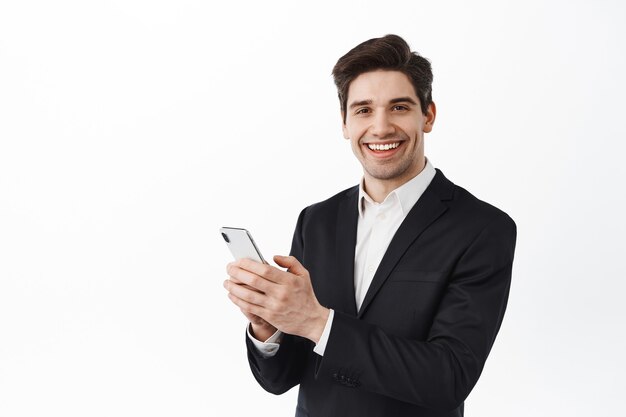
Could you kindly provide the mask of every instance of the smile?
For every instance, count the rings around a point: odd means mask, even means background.
[[[367,144],[367,147],[372,150],[379,151],[385,151],[397,148],[400,144],[400,142],[395,142],[393,143],[379,144],[371,143]]]

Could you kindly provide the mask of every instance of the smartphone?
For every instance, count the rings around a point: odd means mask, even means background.
[[[222,227],[220,230],[222,236],[232,254],[236,260],[244,258],[251,259],[258,262],[267,263],[261,254],[250,233],[248,230],[242,228]]]

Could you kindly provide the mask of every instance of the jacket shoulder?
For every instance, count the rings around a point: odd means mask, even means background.
[[[325,200],[318,202],[306,207],[302,212],[306,211],[307,216],[313,216],[317,214],[325,214],[336,211],[339,207],[339,206],[347,201],[354,201],[355,205],[358,195],[358,185],[341,191]]]
[[[448,207],[452,215],[462,218],[466,221],[470,220],[476,226],[481,228],[493,222],[501,222],[515,228],[515,223],[511,217],[505,212],[499,208],[485,201],[478,198],[466,189],[454,183],[446,178],[440,170],[437,170],[437,174],[431,185],[432,189]]]

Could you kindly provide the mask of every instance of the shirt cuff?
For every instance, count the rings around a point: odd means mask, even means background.
[[[262,342],[253,337],[250,331],[251,326],[250,323],[247,327],[247,335],[263,358],[268,358],[273,357],[277,353],[280,346],[280,341],[283,333],[278,330],[264,342]]]
[[[331,329],[334,316],[334,310],[330,309],[329,315],[325,326],[322,334],[318,342],[314,348],[313,351],[319,355],[323,356],[327,344]]]

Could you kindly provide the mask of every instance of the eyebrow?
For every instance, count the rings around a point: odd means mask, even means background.
[[[405,96],[407,97],[400,97],[389,100],[389,104],[405,103],[406,102],[416,105],[417,104],[411,97]],[[366,105],[370,105],[374,102],[370,99],[371,100],[361,100],[352,102],[349,106],[349,110],[359,106]]]
[[[412,104],[414,105],[418,104],[410,97],[406,96],[406,97],[395,98],[391,100],[390,99],[390,104],[394,104],[398,103],[407,102]]]
[[[349,108],[352,109],[356,107],[364,105],[368,105],[372,104],[373,101],[371,100],[361,100],[359,101],[355,101],[350,104]]]

